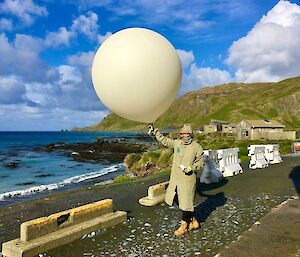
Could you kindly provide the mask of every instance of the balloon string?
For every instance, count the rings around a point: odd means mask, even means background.
[[[157,143],[156,138],[155,140],[153,135],[151,135],[151,138],[156,145]]]

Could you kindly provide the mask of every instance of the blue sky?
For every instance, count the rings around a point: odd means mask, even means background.
[[[49,0],[40,1],[34,0],[1,0],[0,8],[0,130],[58,130],[91,125],[99,121],[110,112],[97,98],[91,82],[90,69],[94,54],[101,43],[113,33],[128,27],[142,27],[154,30],[165,36],[174,46],[180,57],[184,70],[182,85],[179,94],[205,87],[234,81],[248,82],[278,81],[286,78],[300,75],[300,1],[246,0],[242,1],[224,0],[200,0],[196,1],[170,0],[135,1],[93,0],[63,0],[59,1]]]

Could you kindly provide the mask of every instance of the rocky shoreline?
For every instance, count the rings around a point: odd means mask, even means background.
[[[128,153],[141,153],[147,150],[149,148],[146,144],[138,142],[129,142],[114,140],[110,140],[108,141],[98,137],[97,142],[85,143],[75,143],[69,144],[61,142],[50,144],[43,146],[38,146],[34,148],[35,151],[56,152],[62,153],[64,156],[73,158],[75,160],[80,162],[107,163],[115,163],[122,162]]]

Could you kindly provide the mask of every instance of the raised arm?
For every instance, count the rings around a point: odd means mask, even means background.
[[[156,140],[166,147],[170,148],[174,148],[175,142],[176,141],[169,138],[167,138],[162,134],[160,132],[157,128],[155,128],[153,124],[149,124],[148,129],[149,127],[149,134],[151,134],[155,136]]]

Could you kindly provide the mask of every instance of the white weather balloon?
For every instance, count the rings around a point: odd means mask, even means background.
[[[120,116],[131,120],[143,122],[153,122],[163,113],[164,113],[175,99],[181,84],[182,71],[180,61],[176,51],[170,42],[161,35],[153,31],[142,28],[130,28],[119,31],[108,38],[99,48],[95,55],[92,66],[92,79],[95,90],[102,103],[106,106],[113,112]]]

